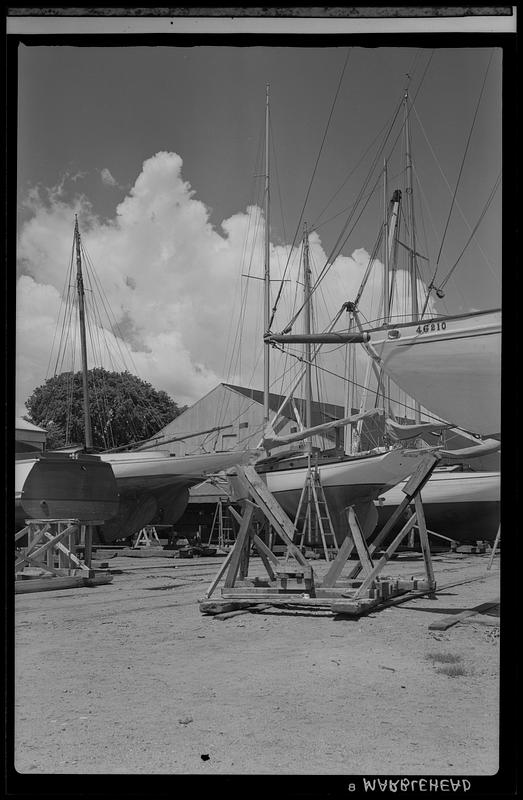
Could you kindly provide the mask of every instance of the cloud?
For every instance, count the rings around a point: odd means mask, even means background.
[[[109,169],[104,167],[100,172],[102,182],[108,186],[115,187],[119,187],[119,185],[111,173]]]
[[[258,278],[263,274],[264,226],[263,212],[254,205],[233,215],[216,228],[209,223],[209,210],[182,175],[182,159],[176,153],[160,152],[143,162],[141,171],[111,220],[98,218],[86,198],[80,194],[67,204],[57,189],[33,189],[26,201],[32,217],[21,226],[18,243],[17,332],[17,414],[24,413],[24,401],[45,379],[60,309],[60,294],[75,281],[68,277],[68,268],[74,266],[73,239],[74,217],[77,213],[86,256],[85,273],[88,309],[95,296],[91,265],[94,269],[117,324],[112,333],[93,323],[96,336],[106,343],[98,352],[89,354],[90,364],[131,371],[172,396],[180,404],[193,403],[222,380],[262,388],[263,281],[241,277],[245,273]],[[317,295],[315,326],[321,330],[345,300],[353,299],[368,264],[369,254],[363,248],[336,260]],[[286,284],[272,330],[281,330],[301,301],[294,282],[299,271],[299,248],[271,244],[272,276],[281,277],[288,261],[287,277],[293,282]],[[380,315],[376,297],[382,266],[377,262],[370,281],[369,300],[362,298],[362,308],[368,320]],[[300,364],[272,352],[272,377],[276,378],[287,368],[287,380]],[[327,257],[317,233],[310,234],[311,263],[319,270]],[[336,371],[343,371],[345,351],[337,350],[329,358]],[[343,402],[344,389],[332,389],[331,402]],[[127,349],[126,364],[117,363],[116,356]],[[275,379],[273,391],[285,389],[284,383]],[[114,180],[108,169],[105,177]]]

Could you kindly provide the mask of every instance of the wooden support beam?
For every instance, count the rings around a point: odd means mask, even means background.
[[[366,593],[375,579],[397,548],[403,539],[415,524],[416,520],[416,513],[410,518],[391,543],[383,555],[368,575],[364,579],[361,585],[355,595],[355,599],[358,599]]]
[[[348,558],[354,548],[354,542],[350,536],[346,536],[341,545],[335,559],[332,563],[321,584],[323,588],[333,587],[341,574]]]
[[[499,545],[501,529],[501,525],[499,524],[498,529],[492,549],[492,550],[487,567],[487,571],[491,569],[498,545]]]
[[[232,548],[228,554],[224,561],[221,565],[215,577],[209,586],[205,594],[205,598],[209,598],[211,596],[223,575],[227,569],[232,559],[234,550]]]
[[[70,525],[61,532],[53,537],[46,543],[40,547],[36,551],[32,551],[28,557],[32,559],[37,559],[44,553],[54,546],[64,538],[74,532],[78,530],[78,525]]]
[[[253,537],[253,542],[260,556],[271,581],[276,580],[276,575],[271,565],[271,561],[279,565],[278,560],[266,546],[264,542],[255,533]]]
[[[431,556],[430,545],[428,539],[423,506],[419,492],[415,495],[414,502],[421,548],[422,550],[427,578],[430,586],[435,587],[435,580]]]
[[[90,568],[76,556],[73,552],[60,542],[56,544],[57,549],[61,551],[66,557],[67,555],[68,560],[74,563],[76,567],[85,571],[89,572]],[[48,532],[46,535],[48,537],[52,535]]]
[[[434,469],[440,460],[440,457],[430,453],[423,459],[415,473],[411,477],[402,491],[407,495],[395,510],[387,522],[373,541],[369,548],[371,556],[376,551],[393,528],[396,522],[412,502],[414,495],[422,489],[431,476]]]
[[[19,531],[15,533],[15,542],[22,538],[23,536],[27,534],[29,530],[29,526],[26,526]]]
[[[293,542],[294,530],[294,525],[270,493],[265,484],[260,478],[253,467],[238,465],[237,470],[238,476],[256,502],[270,522],[277,533],[287,546],[291,555],[302,565],[308,565],[307,560]]]
[[[240,565],[243,550],[245,545],[250,545],[249,528],[254,513],[254,509],[251,504],[246,504],[236,541],[232,551],[232,555],[225,581],[225,587],[233,587],[236,579]]]
[[[353,540],[357,550],[362,569],[365,575],[369,575],[373,569],[373,563],[369,551],[368,546],[365,540],[358,522],[353,506],[349,506],[346,510],[347,518],[352,535]]]

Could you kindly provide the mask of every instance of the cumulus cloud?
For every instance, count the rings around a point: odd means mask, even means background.
[[[160,152],[145,161],[142,170],[111,220],[99,220],[86,198],[77,194],[73,203],[65,202],[59,190],[33,190],[26,201],[32,217],[21,227],[18,244],[17,331],[17,414],[24,413],[24,401],[45,378],[63,291],[72,254],[74,215],[78,215],[83,244],[117,322],[116,332],[106,334],[107,350],[116,353],[126,345],[130,353],[127,368],[159,389],[165,390],[180,404],[193,403],[223,379],[262,388],[263,285],[240,275],[262,276],[264,219],[260,208],[250,207],[223,221],[219,229],[209,223],[209,211],[182,175],[182,159],[176,153]],[[316,304],[316,326],[322,329],[344,300],[353,299],[369,261],[368,253],[361,248],[350,257],[340,256],[332,267]],[[272,328],[281,331],[300,301],[294,282],[299,270],[299,247],[291,252],[289,246],[271,244],[271,261],[274,277],[280,276],[289,261],[284,296]],[[311,263],[321,268],[327,259],[319,235],[313,232],[310,238]],[[376,299],[362,304],[368,320],[379,315]],[[289,368],[289,362],[275,353],[273,376]],[[376,290],[381,266],[377,263],[370,284]],[[115,180],[106,167],[101,174],[105,183]],[[343,388],[330,397],[331,402],[343,401]],[[343,369],[343,354],[337,353],[339,371]],[[116,368],[105,355],[105,368]],[[274,392],[284,388],[283,383],[274,383]]]

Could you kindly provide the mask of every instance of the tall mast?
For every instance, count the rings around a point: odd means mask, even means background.
[[[417,321],[419,317],[418,305],[416,263],[415,259],[416,247],[414,220],[413,184],[412,179],[412,163],[410,145],[410,133],[408,103],[408,91],[404,96],[405,128],[405,146],[406,168],[406,190],[408,201],[409,231],[410,246],[409,259],[409,269],[411,289],[411,306],[412,320]]]
[[[410,133],[408,103],[408,91],[406,91],[404,97],[405,127],[406,182],[406,190],[408,202],[409,228],[410,249],[409,252],[409,267],[411,291],[411,309],[412,321],[417,321],[419,317],[417,288],[416,247],[413,192],[412,171],[412,164],[410,144]],[[415,414],[415,421],[419,422],[421,418],[421,409],[420,405],[417,401],[414,406]]]
[[[309,262],[309,243],[307,225],[305,222],[303,237],[303,273],[304,295],[304,334],[311,334],[311,274]],[[312,373],[311,362],[312,346],[310,342],[304,344],[305,370],[305,427],[312,427]]]
[[[384,159],[383,176],[383,200],[384,216],[383,229],[384,233],[383,237],[384,247],[384,277],[383,300],[383,320],[386,325],[389,320],[389,249],[388,222],[388,196],[387,173],[387,163]]]
[[[269,146],[269,83],[266,87],[265,143],[265,249],[264,272],[264,330],[266,334],[269,332],[270,318],[270,245],[269,236],[270,214],[270,168],[269,155],[270,151]],[[264,426],[268,425],[269,419],[270,364],[270,356],[269,343],[265,341],[264,346]]]
[[[85,439],[85,445],[86,449],[92,449],[93,445],[89,403],[86,335],[85,316],[85,298],[82,269],[80,238],[77,215],[75,215],[74,241],[75,243],[77,275],[77,286],[81,348],[82,375]]]

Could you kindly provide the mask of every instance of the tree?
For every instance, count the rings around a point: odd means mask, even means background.
[[[156,390],[148,383],[127,371],[120,373],[107,371],[102,368],[96,368],[88,371],[91,424],[94,448],[103,450],[150,438],[182,412],[186,407],[179,407],[166,392]],[[47,380],[44,384],[36,388],[26,402],[31,422],[48,430],[48,448],[84,443],[84,418],[82,376],[81,372],[64,372]]]

